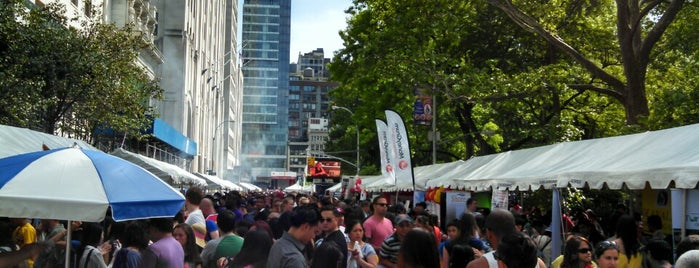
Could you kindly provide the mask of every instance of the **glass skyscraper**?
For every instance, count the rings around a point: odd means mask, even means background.
[[[242,38],[242,53],[244,85],[243,90],[243,113],[241,171],[240,175],[244,180],[248,179],[254,182],[265,182],[270,178],[273,171],[286,171],[288,128],[288,101],[289,79],[290,25],[291,0],[246,0],[243,5]]]

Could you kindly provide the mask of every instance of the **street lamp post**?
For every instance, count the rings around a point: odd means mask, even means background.
[[[356,177],[360,176],[359,175],[360,169],[360,161],[359,140],[359,133],[358,122],[357,124],[355,120],[356,132]],[[334,110],[340,109],[349,112],[354,117],[354,113],[349,109],[345,107],[333,105],[332,108]]]
[[[216,138],[218,130],[218,129],[226,123],[231,122],[236,122],[233,120],[227,120],[220,122],[215,129],[214,134],[212,138],[211,153],[211,167],[210,172],[209,170],[210,175],[216,175],[215,168],[215,159],[217,154],[215,152]]]

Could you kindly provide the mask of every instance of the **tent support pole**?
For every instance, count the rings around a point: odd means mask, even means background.
[[[682,215],[683,217],[681,223],[682,221],[681,228],[681,236],[682,238],[686,237],[686,219],[687,219],[686,215],[687,207],[687,189],[682,189]]]
[[[71,243],[72,237],[71,239],[72,227],[72,223],[69,219],[67,222],[66,248],[65,255],[65,268],[69,268],[70,266]]]

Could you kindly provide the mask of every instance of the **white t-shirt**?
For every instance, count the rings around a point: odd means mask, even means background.
[[[499,267],[498,262],[495,258],[494,255],[495,251],[491,251],[483,255],[484,259],[485,257],[487,261],[490,268],[497,268]],[[535,267],[535,268],[539,268],[539,265],[538,260],[537,258],[537,263]]]
[[[192,225],[196,223],[199,223],[205,226],[206,226],[206,222],[202,212],[200,209],[193,210],[195,211],[190,212],[186,220],[185,219],[185,223],[191,226]]]

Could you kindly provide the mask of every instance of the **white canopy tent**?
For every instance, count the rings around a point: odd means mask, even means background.
[[[313,185],[307,186],[301,186],[300,184],[296,183],[292,185],[283,189],[283,192],[289,193],[292,192],[296,192],[313,193],[314,191],[314,187]]]
[[[415,185],[415,189],[413,189],[413,185],[411,180],[398,181],[395,185],[392,179],[379,176],[366,177],[371,178],[373,182],[366,183],[365,189],[368,191],[380,191],[389,192],[418,190],[423,191],[427,189],[426,184],[428,180],[432,179],[437,175],[453,170],[463,165],[464,161],[458,160],[460,161],[424,166],[414,168]]]
[[[131,162],[140,166],[162,179],[169,184],[173,185],[186,184],[190,184],[203,187],[208,185],[204,179],[198,177],[191,173],[175,165],[164,162],[145,156],[127,151],[121,148],[116,148],[111,154]]]
[[[230,181],[225,180],[215,176],[200,173],[196,173],[194,174],[208,181],[208,187],[211,188],[218,188],[226,190],[238,191],[242,191],[244,189],[243,188]]]
[[[244,190],[249,191],[261,191],[263,190],[259,187],[253,184],[245,182],[240,182],[237,184],[244,188]]]
[[[674,188],[695,189],[699,180],[699,124],[622,136],[580,141],[569,142],[472,158],[451,172],[442,175],[434,174],[434,178],[426,182],[426,187],[437,187],[441,186],[478,191],[483,191],[495,187],[500,189],[521,190],[537,189],[542,186],[546,188],[571,186],[582,187],[586,185],[594,189],[600,189],[605,185],[611,189],[621,189],[623,185],[632,190],[643,189],[647,182],[653,189],[667,189],[674,181]]]
[[[642,190],[648,185],[654,189],[683,188],[680,213],[686,212],[686,203],[687,189],[696,189],[699,181],[699,124],[686,126],[629,135],[589,140],[569,142],[472,158],[454,170],[441,175],[435,175],[435,179],[427,181],[426,186],[431,187],[441,186],[478,191],[484,191],[492,189],[529,190],[543,188],[582,187],[587,186],[593,189],[599,189],[606,186],[611,189],[620,189],[624,186],[632,190]],[[552,206],[554,213],[553,218],[560,218],[560,198],[558,190],[554,190]],[[552,243],[552,255],[558,255],[563,238],[554,234]],[[551,227],[553,233],[561,233],[561,222],[554,220]],[[686,222],[682,222],[682,237],[684,232]]]
[[[327,192],[334,193],[340,191],[342,187],[342,183],[338,183],[326,189]]]

